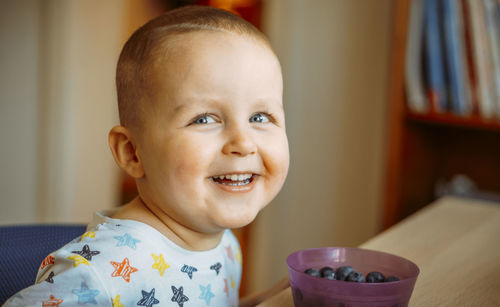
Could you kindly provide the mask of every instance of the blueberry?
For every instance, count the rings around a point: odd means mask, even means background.
[[[317,269],[313,268],[308,268],[310,269],[307,269],[303,272],[305,273],[312,276],[317,277],[321,277],[320,273]]]
[[[400,279],[398,277],[394,276],[390,276],[386,278],[385,281],[386,282],[390,282],[399,281]]]
[[[354,271],[351,271],[347,277],[346,277],[345,281],[352,282],[357,282],[361,283],[364,282],[364,276],[362,273]]]
[[[366,278],[366,282],[371,283],[379,283],[384,282],[385,278],[383,274],[379,272],[371,272],[367,274]]]
[[[330,279],[331,280],[335,280],[335,271],[333,268],[326,266],[320,269],[320,274],[322,278]]]
[[[350,266],[340,266],[336,271],[336,279],[339,280],[345,280],[348,275],[355,270]]]

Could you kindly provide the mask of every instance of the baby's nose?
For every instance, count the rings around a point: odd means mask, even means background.
[[[235,129],[230,133],[227,141],[222,148],[222,152],[227,155],[244,156],[251,155],[256,153],[256,145],[249,133],[243,130],[239,129]]]

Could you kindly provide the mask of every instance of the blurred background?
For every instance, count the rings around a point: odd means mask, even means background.
[[[456,124],[451,118],[439,119],[417,116],[405,107],[404,64],[410,1],[396,0],[169,0],[0,0],[0,142],[1,146],[0,173],[0,224],[43,223],[88,223],[94,211],[119,206],[135,195],[134,183],[117,168],[108,149],[107,133],[118,121],[114,80],[116,64],[121,48],[133,31],[150,19],[174,7],[192,3],[222,7],[241,15],[267,34],[281,62],[284,76],[284,97],[291,156],[289,176],[281,192],[250,226],[238,231],[245,258],[243,292],[249,293],[266,288],[286,275],[285,256],[299,249],[324,246],[356,246],[447,192],[446,182],[456,174],[465,173],[475,181],[468,186],[500,192],[499,138],[500,124],[496,121],[480,122],[471,128],[467,121]],[[481,146],[481,157],[469,152],[457,156],[458,162],[445,168],[438,167],[471,146]],[[455,147],[446,142],[450,135],[458,140],[465,135],[471,140],[484,139],[478,143]],[[448,145],[449,151],[432,151]],[[486,159],[478,173],[475,166]],[[437,194],[435,187],[439,182],[441,188]]]

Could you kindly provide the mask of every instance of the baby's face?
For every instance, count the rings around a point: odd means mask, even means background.
[[[259,211],[273,199],[283,185],[289,167],[289,156],[282,99],[282,77],[279,63],[275,56],[264,44],[235,34],[197,32],[182,35],[173,54],[158,63],[151,77],[148,93],[151,107],[147,107],[144,131],[138,140],[138,151],[146,175],[137,183],[141,194],[146,203],[159,207],[177,222],[197,231],[214,233],[223,229],[241,227],[251,222]]]

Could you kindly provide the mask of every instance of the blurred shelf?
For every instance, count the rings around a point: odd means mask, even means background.
[[[496,131],[500,132],[500,120],[496,119],[486,119],[477,114],[473,114],[469,116],[458,116],[454,114],[448,113],[416,113],[406,110],[405,116],[408,121],[429,124],[450,126],[451,127],[457,127],[475,129],[487,130]]]
[[[436,188],[442,182],[447,182],[457,174],[465,175],[475,183],[479,191],[487,191],[491,195],[500,195],[500,119],[484,119],[478,113],[465,117],[455,115],[450,113],[438,114],[434,113],[420,114],[411,112],[408,107],[405,90],[405,67],[408,21],[411,0],[399,0],[393,2],[392,40],[389,73],[389,84],[386,155],[384,163],[385,169],[384,195],[383,227],[387,228],[432,202],[437,198]]]

